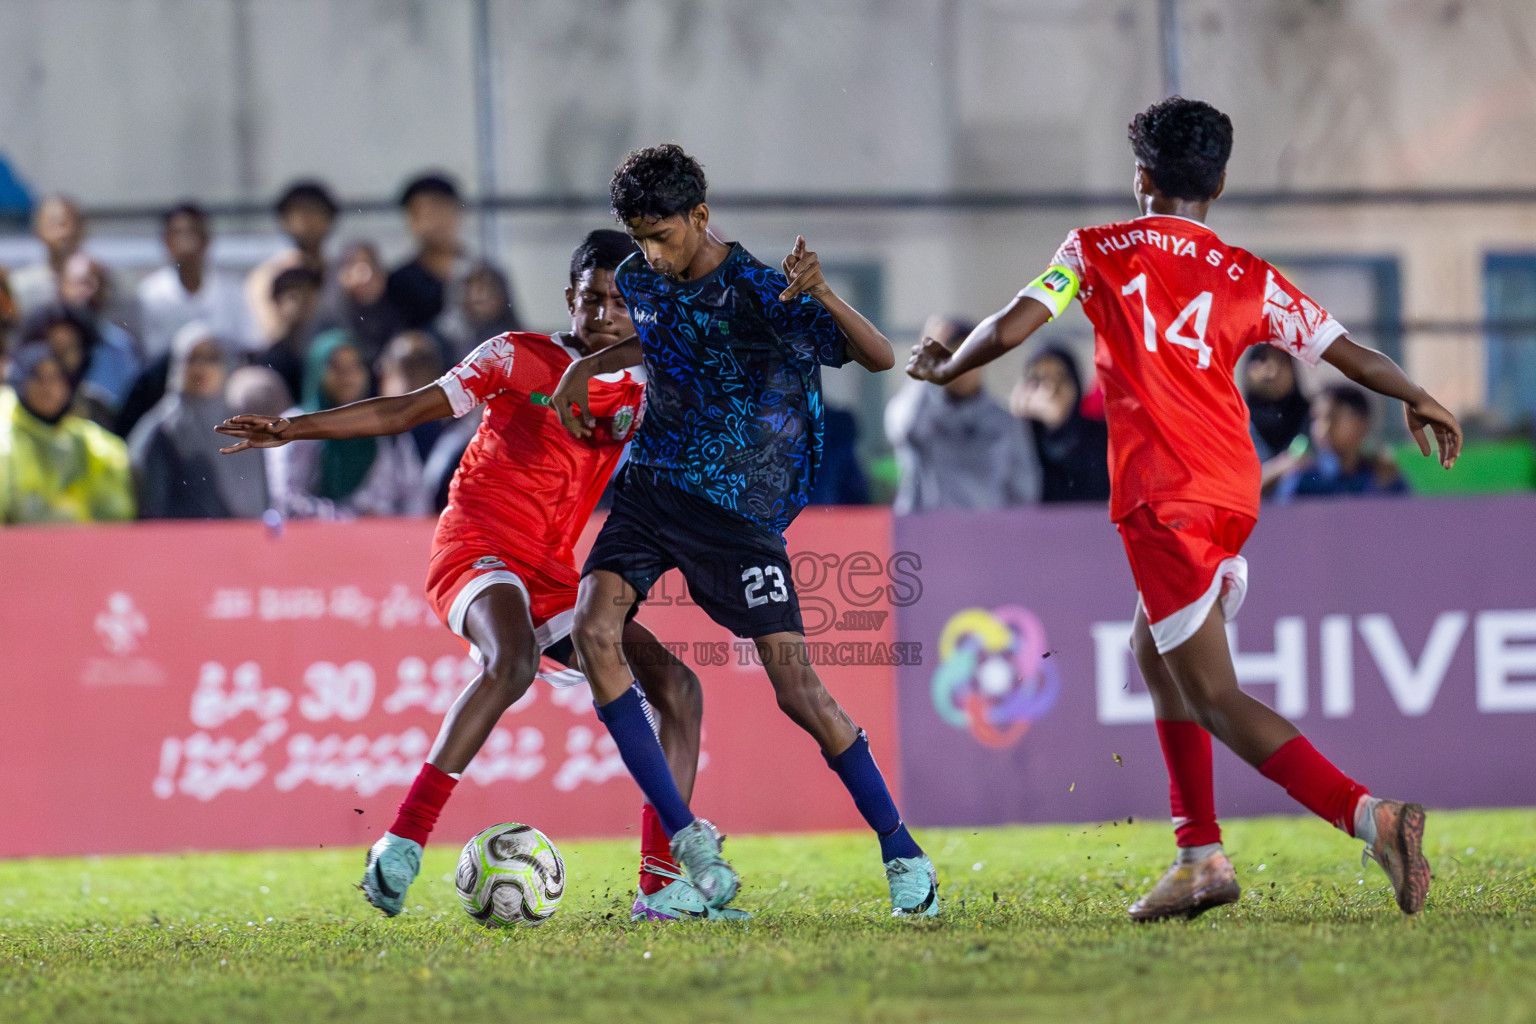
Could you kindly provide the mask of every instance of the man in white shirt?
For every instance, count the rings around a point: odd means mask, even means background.
[[[210,236],[207,214],[195,204],[183,203],[165,214],[162,238],[171,262],[147,276],[136,290],[140,307],[144,355],[151,361],[169,351],[172,339],[181,326],[194,321],[205,321],[216,336],[233,350],[248,351],[257,345],[238,275],[207,265]]]
[[[58,300],[60,275],[67,260],[80,249],[86,233],[85,222],[78,205],[74,200],[61,194],[52,194],[43,199],[36,207],[33,220],[34,233],[47,249],[44,262],[21,267],[10,274],[10,287],[19,315],[24,316],[33,309]]]

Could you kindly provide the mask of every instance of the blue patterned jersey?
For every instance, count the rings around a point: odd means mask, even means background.
[[[807,503],[822,458],[824,420],[819,367],[847,362],[847,339],[824,306],[806,294],[784,303],[777,297],[787,286],[785,275],[759,262],[737,243],[721,265],[702,279],[684,281],[658,274],[638,253],[623,262],[614,276],[639,335],[647,380],[645,416],[632,448],[631,460],[655,469],[679,487],[782,532]]]

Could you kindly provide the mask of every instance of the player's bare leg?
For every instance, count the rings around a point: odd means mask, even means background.
[[[1179,852],[1173,864],[1155,886],[1129,908],[1130,917],[1141,922],[1177,917],[1192,918],[1211,908],[1236,901],[1241,893],[1231,862],[1224,851],[1215,815],[1210,734],[1199,725],[1156,647],[1143,609],[1138,605],[1130,644],[1152,699],[1158,733],[1170,779],[1170,801]]]
[[[656,812],[670,841],[671,852],[710,907],[719,910],[733,899],[740,883],[736,874],[720,853],[722,837],[711,823],[694,815],[676,782],[656,733],[652,731],[640,691],[635,686],[624,651],[625,626],[629,611],[639,597],[636,589],[615,572],[597,569],[583,576],[579,589],[572,638],[593,693],[598,715],[610,732],[629,771]]]
[[[1198,723],[1310,810],[1343,831],[1366,842],[1368,855],[1379,862],[1390,878],[1399,907],[1410,915],[1422,909],[1430,880],[1430,868],[1421,851],[1425,813],[1421,805],[1373,798],[1365,787],[1346,776],[1314,748],[1285,718],[1239,689],[1226,638],[1222,613],[1218,604],[1190,639],[1162,656],[1166,666]]]
[[[507,709],[527,692],[537,672],[540,652],[526,599],[520,589],[506,582],[487,587],[466,609],[464,631],[481,654],[483,672],[462,691],[446,715],[426,762],[454,777],[464,771]]]
[[[526,692],[537,670],[539,651],[524,592],[509,583],[490,586],[467,607],[464,632],[481,653],[482,672],[462,691],[446,715],[430,754],[403,801],[389,830],[370,849],[361,888],[368,902],[391,917],[402,911],[406,891],[419,871],[422,852],[441,811],[465,769],[487,739],[503,712]]]
[[[890,888],[894,916],[932,916],[938,914],[937,881],[933,865],[918,846],[902,820],[870,751],[867,738],[826,689],[812,666],[802,634],[783,632],[755,638],[756,649],[773,685],[779,708],[817,741],[826,760],[849,791],[862,816],[878,836]]]

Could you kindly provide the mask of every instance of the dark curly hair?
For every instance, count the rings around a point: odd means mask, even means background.
[[[1232,148],[1233,126],[1229,117],[1205,102],[1173,96],[1152,105],[1135,116],[1128,126],[1128,135],[1137,163],[1148,171],[1158,190],[1166,197],[1198,201],[1210,199],[1219,187]]]
[[[690,211],[705,201],[707,185],[702,166],[674,142],[631,152],[614,172],[610,190],[612,212],[618,220],[626,223],[637,218],[662,219]]]
[[[583,272],[596,269],[611,271],[616,270],[619,264],[639,250],[635,243],[626,233],[610,229],[599,229],[589,232],[573,252],[570,265],[570,282],[573,287]]]

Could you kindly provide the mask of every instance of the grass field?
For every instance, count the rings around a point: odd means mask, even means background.
[[[1421,920],[1402,918],[1378,868],[1361,869],[1354,844],[1310,818],[1230,822],[1226,838],[1246,891],[1242,903],[1194,921],[1135,927],[1122,909],[1168,859],[1170,836],[1164,823],[926,831],[920,834],[939,867],[946,913],[932,922],[890,921],[874,846],[867,836],[739,837],[726,846],[745,879],[738,904],[758,912],[751,923],[629,924],[634,853],[629,842],[563,843],[572,882],[560,913],[542,928],[487,932],[458,911],[449,877],[457,848],[430,848],[407,915],[387,921],[368,909],[352,888],[363,858],[360,850],[0,862],[0,1021],[594,1021],[910,1021],[1069,1020],[1076,1024],[1106,1021],[1536,1021],[1536,810],[1431,814],[1429,844],[1437,881]]]

